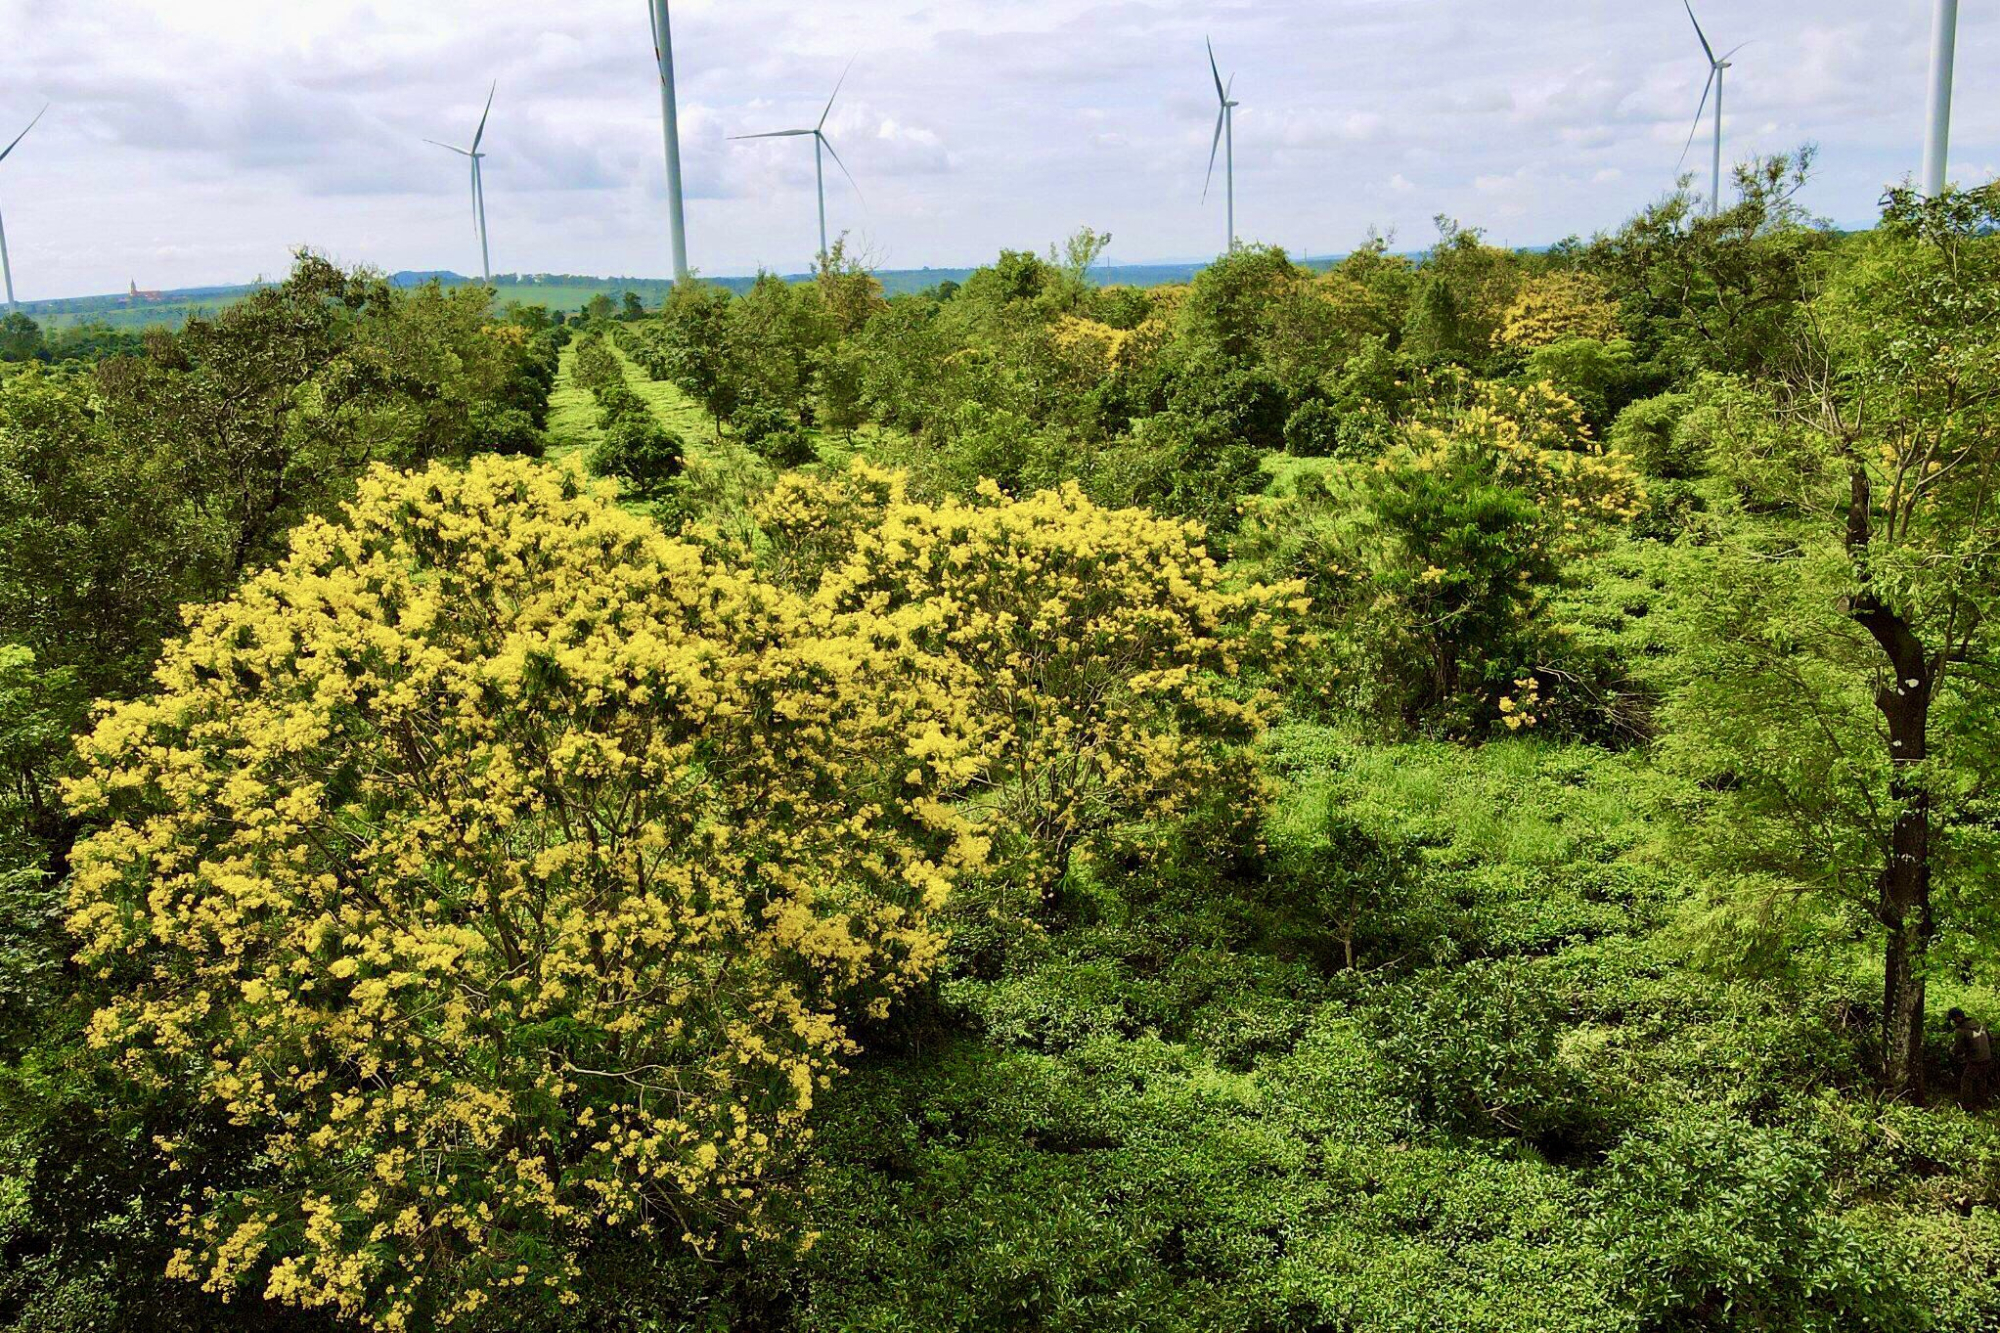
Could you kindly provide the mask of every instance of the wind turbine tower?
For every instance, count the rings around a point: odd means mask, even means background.
[[[479,149],[497,85],[497,81],[489,90],[489,98],[483,111],[470,148],[461,148],[434,140],[424,141],[467,157],[470,163],[471,190],[475,216],[475,225],[481,248],[483,281],[490,286],[491,278],[486,219],[484,209],[481,163],[484,155]]]
[[[11,268],[5,241],[4,224],[0,224],[0,277],[4,278],[6,304],[10,311],[18,309],[12,281]],[[49,105],[45,103],[44,107],[14,139],[4,149],[0,149],[0,162],[4,162],[7,157],[46,112]]]
[[[676,284],[684,283],[688,275],[681,166],[671,36],[667,0],[648,0],[653,35],[655,59],[661,86],[662,112],[673,272]]]
[[[1208,45],[1208,56],[1219,105],[1217,119],[1203,195],[1205,201],[1212,178],[1218,146],[1222,147],[1225,157],[1226,233],[1226,252],[1233,252],[1237,243],[1234,222],[1233,167],[1233,109],[1240,104],[1230,98],[1233,87],[1233,73],[1226,85],[1220,74],[1210,41]]]
[[[844,69],[815,127],[777,131],[748,135],[730,136],[734,140],[811,136],[814,140],[819,239],[819,257],[823,260],[828,251],[822,151],[833,159],[859,195],[858,185],[822,130],[847,74]],[[848,69],[854,62],[850,59]]]
[[[1936,0],[1930,73],[1929,114],[1923,169],[1923,190],[1926,197],[1935,197],[1945,189],[1958,0]]]
[[[1742,48],[1743,43],[1718,58],[1693,14],[1689,0],[1683,1],[1710,66],[1708,77],[1689,137],[1682,155],[1683,161],[1698,129],[1711,89],[1714,94],[1713,135],[1709,213],[1712,217],[1720,211],[1720,172],[1722,147],[1723,93],[1723,72],[1731,66],[1730,57]]]

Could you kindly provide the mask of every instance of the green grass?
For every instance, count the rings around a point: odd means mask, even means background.
[[[683,391],[669,382],[650,379],[640,367],[612,342],[610,346],[622,366],[627,384],[647,405],[659,423],[682,437],[692,451],[715,439],[715,426],[707,412]]]
[[[672,285],[665,279],[637,279],[623,280],[607,278],[595,281],[516,282],[503,280],[495,281],[495,309],[503,309],[514,302],[524,306],[540,306],[552,311],[567,312],[580,310],[597,295],[607,295],[616,303],[621,303],[624,292],[632,291],[638,294],[647,308],[658,308]]]
[[[48,334],[87,324],[102,324],[114,329],[134,331],[155,327],[179,329],[192,317],[211,319],[243,299],[248,292],[204,298],[198,301],[165,303],[128,307],[118,304],[93,305],[83,309],[31,314],[31,318]]]
[[[908,443],[908,433],[897,428],[871,422],[864,423],[854,431],[851,440],[836,432],[814,431],[815,443],[823,460],[840,461],[859,456],[880,457],[879,446]]]
[[[560,353],[557,377],[550,395],[548,430],[552,442],[547,456],[554,459],[589,449],[602,439],[594,396],[574,380],[574,348],[566,345]]]

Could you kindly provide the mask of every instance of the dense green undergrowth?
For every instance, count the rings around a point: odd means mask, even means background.
[[[1733,984],[1691,958],[1682,925],[1705,904],[1704,889],[1665,859],[1645,763],[1580,747],[1517,741],[1482,748],[1359,745],[1302,725],[1272,735],[1266,761],[1283,787],[1267,828],[1265,873],[1195,864],[1133,875],[1098,866],[1058,931],[970,927],[935,1009],[880,1035],[827,1116],[814,1214],[822,1233],[792,1291],[798,1327],[828,1329],[1006,1328],[1293,1329],[1975,1328],[2000,1316],[1999,1132],[1963,1114],[1874,1107],[1850,1010],[1867,998],[1833,956],[1790,988]],[[1354,967],[1288,937],[1267,885],[1354,873],[1362,842],[1394,876],[1364,886]]]

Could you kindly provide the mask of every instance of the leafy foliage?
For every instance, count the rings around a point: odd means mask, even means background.
[[[799,550],[823,514],[839,513],[859,522],[817,580],[813,601],[837,621],[854,620],[856,631],[901,644],[936,674],[937,688],[965,705],[978,758],[952,787],[975,819],[990,820],[1000,849],[1026,883],[1051,887],[1068,873],[1073,853],[1137,817],[1171,821],[1204,792],[1252,790],[1241,749],[1271,701],[1229,686],[1230,679],[1282,656],[1289,638],[1282,618],[1296,587],[1229,588],[1193,528],[1138,511],[1106,511],[1071,487],[1010,501],[991,487],[973,503],[911,504],[900,480],[857,469],[850,484],[781,483],[763,514],[788,549]]]
[[[72,803],[108,823],[77,848],[71,919],[83,963],[114,984],[89,1039],[136,1080],[173,1080],[263,1137],[271,1170],[212,1197],[191,1217],[171,1274],[223,1289],[256,1276],[269,1296],[398,1326],[420,1312],[471,1314],[509,1284],[574,1298],[575,1251],[594,1224],[622,1223],[708,1247],[719,1223],[758,1228],[770,1200],[758,1183],[781,1167],[847,1041],[843,1014],[882,1011],[934,965],[941,942],[924,922],[976,848],[925,789],[963,762],[949,717],[905,735],[930,704],[876,693],[899,673],[867,640],[814,637],[797,611],[543,470],[497,464],[367,479],[345,526],[305,525],[287,560],[199,618],[162,664],[160,695],[116,709],[94,730]]]
[[[638,499],[658,499],[681,472],[686,451],[684,442],[647,416],[620,416],[607,428],[602,442],[592,451],[588,464],[593,475],[617,477],[626,483],[626,491]]]
[[[607,293],[571,318],[306,262],[282,288],[181,336],[0,330],[0,1328],[85,1329],[898,1330],[1969,1330],[2000,1326],[2000,1137],[1938,1007],[1997,1014],[1991,516],[1997,264],[1992,191],[1889,196],[1878,228],[1838,235],[1796,204],[1810,154],[1747,164],[1717,216],[1678,192],[1606,235],[1516,253],[1447,218],[1421,257],[1374,235],[1330,267],[1244,246],[1180,285],[1098,287],[1099,231],[890,297],[842,238],[806,282],[676,283],[657,312]],[[539,462],[561,348],[572,340],[552,462]]]

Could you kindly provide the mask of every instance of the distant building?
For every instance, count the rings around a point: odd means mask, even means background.
[[[132,281],[128,283],[127,305],[136,305],[161,302],[165,299],[163,293],[158,291],[142,291],[136,287],[136,282]]]

